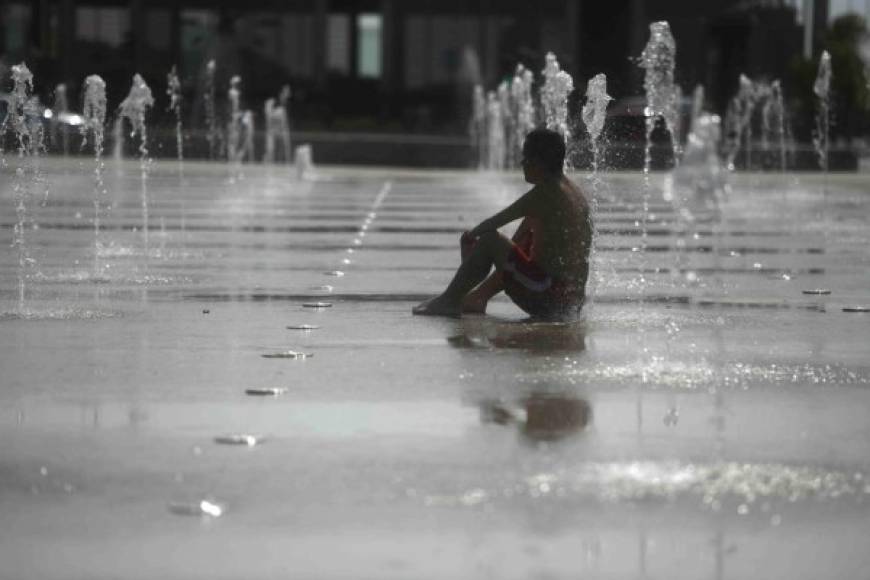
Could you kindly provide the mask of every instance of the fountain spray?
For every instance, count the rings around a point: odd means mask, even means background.
[[[728,140],[726,144],[727,154],[727,168],[732,172],[735,168],[735,160],[745,136],[746,143],[745,148],[746,165],[747,169],[751,169],[752,153],[752,129],[751,122],[756,100],[756,88],[753,82],[745,75],[741,74],[739,80],[739,87],[738,92],[730,101],[726,115],[726,129],[728,136]]]
[[[639,66],[645,70],[644,88],[646,95],[646,106],[644,110],[646,137],[644,160],[644,180],[642,204],[641,248],[641,272],[639,281],[641,296],[640,308],[642,319],[646,292],[645,259],[648,243],[648,234],[649,206],[651,191],[650,180],[652,133],[659,118],[663,119],[666,129],[670,132],[675,166],[679,156],[679,137],[677,130],[679,115],[677,99],[678,94],[674,79],[674,73],[676,61],[676,44],[667,21],[650,23],[650,37],[640,57]],[[643,411],[643,390],[638,389],[637,408],[638,432],[641,430]],[[642,321],[639,326],[643,355],[648,354],[644,326]],[[648,382],[647,364],[642,362],[640,387]]]
[[[768,121],[769,125],[775,122],[775,132],[778,138],[779,160],[781,173],[785,173],[787,164],[787,150],[786,137],[785,110],[783,94],[780,80],[775,80],[771,85],[770,107],[766,110],[772,115],[773,119]]]
[[[7,98],[8,107],[6,116],[0,129],[0,144],[8,131],[16,136],[18,155],[18,159],[13,187],[17,221],[14,228],[13,245],[17,250],[18,256],[18,309],[20,313],[24,312],[26,294],[27,272],[34,264],[28,249],[25,231],[30,220],[28,209],[31,193],[27,178],[28,171],[33,172],[33,157],[36,153],[36,144],[27,121],[28,106],[33,88],[33,76],[25,63],[12,66],[13,89]],[[3,154],[3,165],[8,164]]]
[[[609,102],[613,100],[607,93],[607,80],[605,74],[598,74],[590,80],[587,86],[586,96],[587,100],[582,109],[582,117],[590,138],[593,156],[593,176],[597,179],[601,158],[600,141],[606,118],[606,110]]]
[[[176,120],[176,142],[179,177],[182,192],[181,201],[181,227],[182,245],[186,237],[186,209],[183,195],[185,190],[183,143],[183,130],[182,111],[183,99],[180,79],[177,73],[177,69],[174,65],[167,75],[167,88],[166,93],[170,99],[168,110],[174,113]]]
[[[207,133],[206,134],[209,150],[209,155],[212,160],[216,158],[218,135],[217,127],[216,104],[216,90],[215,79],[216,65],[215,60],[209,60],[205,69],[205,85],[203,94]]]
[[[543,109],[544,119],[547,128],[558,132],[565,138],[566,146],[570,135],[567,119],[568,115],[567,104],[568,95],[574,90],[573,79],[569,73],[562,71],[554,53],[548,52],[545,58],[545,67],[542,72],[544,79],[544,83],[541,89],[541,104]]]
[[[469,132],[472,145],[476,150],[478,169],[483,169],[486,161],[486,121],[487,109],[486,100],[483,87],[480,85],[475,85],[473,92],[472,103],[472,117],[469,126]]]
[[[487,94],[486,109],[487,149],[488,156],[487,163],[487,168],[491,170],[503,169],[504,155],[505,148],[504,139],[504,130],[502,120],[502,108],[495,91],[491,91]]]
[[[661,118],[671,136],[675,164],[678,163],[680,149],[678,132],[679,128],[678,91],[674,78],[676,59],[676,44],[667,21],[650,23],[650,38],[640,57],[639,66],[645,70],[644,86],[647,104],[644,113],[646,124],[645,174],[649,173],[651,161],[651,136],[657,120]]]
[[[239,163],[246,159],[252,163],[255,157],[254,142],[254,136],[255,128],[253,111],[246,110],[242,112],[241,121],[242,134],[240,141],[242,145],[239,152]]]
[[[501,161],[501,168],[507,168],[514,167],[516,163],[514,152],[516,148],[514,141],[515,135],[514,125],[516,120],[514,113],[513,115],[514,108],[511,96],[510,85],[507,81],[502,81],[499,85],[497,91],[497,96],[501,110],[503,151],[503,157]]]
[[[267,164],[274,163],[275,159],[276,123],[276,107],[274,98],[270,98],[265,101],[264,106],[265,136],[265,140],[263,162]]]
[[[600,145],[606,118],[606,110],[609,102],[613,100],[607,93],[607,80],[605,74],[598,74],[587,83],[586,100],[581,112],[582,118],[589,136],[593,154],[592,197],[592,206],[590,216],[590,226],[593,231],[591,256],[597,254],[598,235],[593,225],[598,217],[601,182],[599,172],[602,151]],[[594,273],[591,279],[597,284],[601,279],[600,274]],[[593,295],[590,291],[587,295]]]
[[[511,85],[511,95],[515,106],[514,141],[516,147],[515,156],[519,160],[522,154],[522,149],[525,138],[535,127],[535,117],[534,102],[532,96],[533,72],[518,64]]]
[[[813,88],[814,93],[818,99],[818,109],[816,117],[816,129],[813,141],[818,156],[820,168],[827,174],[829,167],[830,110],[830,89],[832,76],[831,59],[830,55],[827,51],[823,51],[820,59],[817,76]]]
[[[279,96],[279,101],[280,105],[277,110],[279,123],[283,143],[285,163],[291,163],[293,160],[291,144],[290,121],[290,101],[292,94],[291,86],[287,84],[283,86]]]
[[[170,100],[168,110],[174,113],[176,120],[176,134],[177,156],[180,166],[183,161],[183,145],[182,100],[181,82],[174,65],[167,75],[167,88],[166,93]]]
[[[285,162],[290,162],[292,158],[288,115],[288,103],[290,95],[290,86],[285,84],[278,99],[280,103],[276,105],[276,99],[272,98],[266,100],[264,107],[264,116],[266,133],[265,140],[264,163],[274,163],[276,159],[275,153],[277,140],[281,138]]]
[[[54,92],[53,115],[55,120],[60,120],[69,113],[66,84],[62,83],[57,85]],[[60,129],[60,138],[62,145],[62,150],[65,157],[68,155],[69,140],[69,131],[65,122]],[[55,124],[55,128],[52,132],[52,141],[56,146],[57,138],[57,124]]]
[[[130,137],[135,137],[138,132],[140,139],[140,161],[142,196],[143,237],[145,256],[149,256],[148,192],[147,187],[148,173],[151,162],[147,146],[147,129],[145,121],[146,112],[154,103],[152,92],[140,74],[135,74],[129,94],[122,102],[119,109],[120,119],[127,118],[131,125]]]
[[[678,121],[678,114],[677,92],[674,79],[674,74],[676,59],[676,45],[667,21],[650,23],[650,38],[640,57],[639,66],[645,70],[644,86],[646,95],[646,107],[644,111],[646,127],[646,138],[644,160],[644,180],[642,218],[641,251],[645,255],[648,235],[647,228],[649,209],[652,133],[659,118],[663,120],[671,136],[675,165],[678,159],[679,145],[679,137],[676,132]],[[642,290],[646,282],[643,272],[640,282]]]
[[[104,171],[103,152],[104,130],[107,106],[106,83],[99,75],[90,75],[85,80],[85,87],[83,99],[83,123],[81,127],[81,133],[83,138],[82,149],[87,144],[88,132],[93,136],[93,147],[95,160],[94,179],[94,234],[95,238],[94,257],[94,275],[95,279],[101,275],[100,256],[100,225],[101,199],[106,193],[103,176]]]

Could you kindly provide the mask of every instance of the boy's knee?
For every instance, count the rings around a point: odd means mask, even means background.
[[[485,244],[490,246],[498,241],[501,236],[497,231],[488,231],[481,234],[478,239],[478,242]]]

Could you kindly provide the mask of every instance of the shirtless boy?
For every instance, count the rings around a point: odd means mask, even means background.
[[[583,304],[587,279],[593,227],[588,203],[580,189],[563,172],[565,145],[561,134],[545,129],[536,129],[529,134],[524,142],[522,163],[525,181],[535,186],[511,205],[462,235],[462,262],[454,277],[442,294],[415,307],[412,313],[422,315],[458,316],[463,312],[484,313],[489,299],[503,290],[522,310],[535,317],[548,318],[563,317],[579,310]],[[500,234],[497,229],[520,218],[524,218],[512,240]]]

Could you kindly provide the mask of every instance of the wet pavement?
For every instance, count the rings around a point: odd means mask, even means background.
[[[556,324],[531,321],[502,297],[492,303],[489,315],[449,319],[412,317],[410,307],[443,288],[459,261],[458,234],[517,197],[525,187],[517,175],[327,168],[300,182],[289,169],[246,167],[241,178],[219,165],[157,162],[147,179],[150,227],[147,251],[141,231],[141,185],[137,163],[107,164],[101,247],[95,263],[91,160],[47,160],[42,167],[48,198],[35,185],[32,214],[39,227],[25,230],[31,256],[24,308],[19,310],[11,173],[0,187],[0,390],[0,465],[1,577],[60,578],[577,578],[856,578],[870,567],[866,544],[870,518],[870,314],[848,311],[870,305],[870,201],[862,175],[739,175],[719,211],[695,212],[691,221],[671,201],[667,177],[608,173],[599,185],[593,299],[580,320]]]

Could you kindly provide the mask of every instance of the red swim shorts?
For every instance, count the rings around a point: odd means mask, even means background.
[[[526,254],[521,247],[514,245],[509,254],[502,275],[505,292],[517,306],[532,316],[549,317],[557,316],[566,313],[575,302],[571,298],[566,285],[559,280],[555,280]]]

